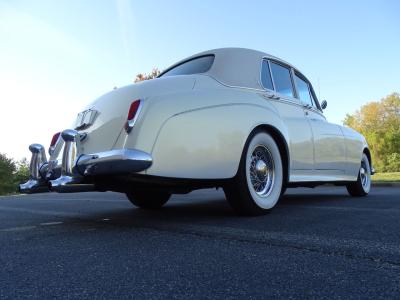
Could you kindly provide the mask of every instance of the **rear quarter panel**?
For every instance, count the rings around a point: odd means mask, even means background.
[[[150,151],[153,158],[153,163],[145,174],[177,178],[214,179],[231,178],[236,174],[245,142],[253,129],[261,124],[268,124],[274,126],[286,137],[286,131],[274,107],[266,100],[261,97],[257,92],[226,88],[224,89],[195,91],[186,102],[191,108],[171,115],[161,125],[151,149],[149,143],[140,137],[136,141],[135,148],[145,148]],[[166,101],[170,105],[179,107],[182,101],[170,99],[170,102]],[[147,131],[140,132],[140,136]]]

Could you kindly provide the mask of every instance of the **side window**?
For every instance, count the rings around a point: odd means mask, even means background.
[[[304,104],[307,104],[315,107],[310,91],[308,83],[303,79],[296,74],[295,75],[295,81],[299,98]]]
[[[281,94],[291,97],[294,97],[294,92],[291,79],[290,70],[290,69],[279,64],[277,64],[273,62],[271,62],[271,68],[275,90]]]
[[[263,87],[267,89],[274,90],[270,71],[270,70],[268,62],[266,59],[263,59],[262,63],[261,72],[261,82]]]

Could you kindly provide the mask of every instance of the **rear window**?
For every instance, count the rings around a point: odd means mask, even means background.
[[[208,55],[204,56],[198,57],[182,63],[174,67],[169,69],[162,73],[159,77],[171,76],[180,75],[186,75],[204,73],[208,71],[211,67],[214,61],[214,55]]]

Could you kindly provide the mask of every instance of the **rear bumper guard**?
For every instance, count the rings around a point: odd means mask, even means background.
[[[152,159],[150,154],[139,150],[131,149],[120,149],[90,154],[85,154],[77,155],[80,142],[80,135],[77,131],[68,129],[62,132],[61,136],[64,141],[64,149],[62,155],[61,166],[56,159],[48,163],[44,151],[44,147],[38,144],[34,144],[30,146],[32,157],[30,167],[30,179],[25,183],[20,185],[20,191],[26,193],[43,192],[49,190],[59,192],[76,192],[91,191],[95,190],[94,184],[89,183],[85,183],[85,177],[92,176],[125,173],[133,173],[142,171],[148,169],[152,163]],[[55,178],[58,174],[59,178]]]

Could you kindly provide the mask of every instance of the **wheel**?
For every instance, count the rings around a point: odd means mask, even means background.
[[[356,197],[366,196],[369,193],[371,185],[371,169],[370,164],[368,158],[365,154],[363,154],[357,180],[346,185],[347,190],[351,196]]]
[[[228,201],[235,211],[241,215],[261,215],[266,213],[275,206],[281,194],[283,179],[283,172],[282,161],[278,147],[274,139],[267,133],[261,131],[257,131],[250,136],[247,141],[243,151],[237,174],[230,184],[223,188]]]
[[[142,190],[134,190],[126,193],[126,194],[130,202],[134,205],[140,208],[145,209],[157,209],[162,207],[168,201],[171,196],[169,192],[162,191]]]

